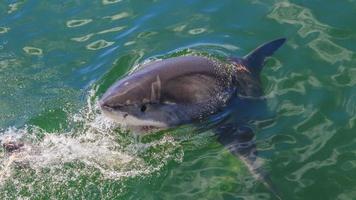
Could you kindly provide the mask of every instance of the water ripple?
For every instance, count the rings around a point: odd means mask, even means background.
[[[293,127],[297,132],[302,134],[309,139],[310,144],[300,148],[294,149],[299,153],[300,157],[300,161],[302,162],[308,159],[313,155],[321,150],[327,143],[336,133],[336,131],[333,127],[334,123],[325,116],[318,111],[313,111],[306,119],[301,122],[297,124]]]
[[[43,50],[39,48],[27,46],[26,45],[23,49],[27,54],[39,56],[43,54]]]
[[[0,27],[0,34],[2,34],[7,33],[10,29],[11,28],[5,27]]]
[[[271,88],[266,91],[271,90],[271,91],[266,93],[268,97],[272,97],[276,95],[280,96],[285,95],[289,93],[296,93],[300,95],[305,95],[307,90],[307,83],[309,83],[305,80],[306,78],[303,74],[294,72],[287,76],[288,77],[285,76],[281,78],[275,77],[268,77],[269,81],[270,79]]]
[[[201,34],[207,31],[207,29],[205,28],[194,28],[196,29],[192,29],[188,31],[189,34],[196,35]]]
[[[285,2],[280,2],[275,4],[273,9],[269,15],[268,16],[268,17],[277,21],[280,23],[286,23],[296,25],[300,25],[301,27],[298,32],[300,36],[305,37],[314,32],[323,32],[329,29],[329,26],[323,24],[316,20],[309,9],[289,2],[287,1],[283,1]]]
[[[327,36],[320,35],[319,37],[309,43],[308,46],[314,50],[322,59],[328,62],[333,64],[337,62],[344,61],[350,61],[352,57],[353,53],[353,52],[336,44],[327,38],[325,37]]]
[[[283,1],[275,4],[273,9],[268,17],[275,20],[280,23],[284,23],[301,26],[297,33],[302,37],[305,38],[313,33],[318,33],[318,36],[307,45],[312,49],[318,54],[320,58],[332,64],[341,61],[350,61],[353,55],[353,52],[333,42],[330,38],[333,38],[329,34],[331,27],[318,21],[313,15],[310,9],[291,3],[287,1]]]
[[[298,181],[301,185],[301,187],[305,187],[312,184],[314,181],[310,179],[304,178],[303,180],[303,176],[310,172],[312,170],[321,169],[321,168],[329,166],[334,165],[336,164],[340,155],[340,154],[338,151],[334,150],[329,157],[323,160],[319,161],[319,160],[308,162],[290,175],[288,178],[290,180],[294,181]]]
[[[86,48],[89,50],[97,50],[108,47],[114,44],[114,42],[110,42],[103,39],[101,39],[96,41],[95,41],[87,45]]]
[[[123,12],[110,16],[106,16],[102,18],[106,19],[110,19],[114,21],[117,20],[123,19],[128,17],[131,15],[127,12]]]
[[[297,116],[305,112],[305,107],[302,105],[298,105],[289,100],[283,100],[285,101],[281,102],[279,107],[277,111],[280,114],[284,116]]]
[[[75,20],[70,20],[66,22],[66,26],[70,28],[72,28],[86,25],[87,24],[92,22],[94,20],[90,19],[77,19]]]
[[[102,0],[102,2],[104,5],[108,5],[117,3],[123,1],[121,0]]]
[[[18,2],[10,4],[9,3],[9,7],[8,14],[10,14],[18,10],[23,3],[24,5],[25,1],[23,0]]]
[[[119,27],[114,27],[109,29],[103,30],[98,32],[97,34],[103,34],[113,32],[118,32],[124,29],[126,27],[124,26],[117,26]]]
[[[136,43],[136,41],[129,41],[125,43],[124,46],[128,46],[132,45]]]
[[[350,190],[345,191],[345,193],[339,194],[336,199],[339,200],[354,200],[354,199],[356,195],[356,188],[353,188]]]
[[[183,25],[178,25],[173,28],[173,31],[176,32],[180,32],[184,31],[184,29],[188,26],[185,24],[181,24]]]
[[[71,199],[205,199],[273,199],[264,186],[246,170],[243,164],[219,144],[211,134],[194,135],[194,131],[185,127],[176,129],[177,133],[165,132],[142,138],[137,138],[104,118],[95,104],[97,99],[115,80],[142,67],[141,63],[183,55],[199,55],[223,57],[242,54],[259,42],[283,35],[288,36],[288,42],[268,63],[262,74],[262,84],[265,90],[268,107],[274,115],[269,119],[255,121],[257,146],[261,157],[268,161],[264,166],[276,185],[286,199],[354,199],[356,183],[352,176],[356,169],[355,154],[356,103],[355,37],[351,11],[355,1],[331,1],[327,2],[280,0],[219,1],[207,2],[203,0],[183,1],[133,1],[111,0],[89,1],[45,1],[11,0],[0,5],[1,14],[0,25],[0,127],[0,140],[5,136],[22,136],[27,145],[23,152],[13,156],[6,154],[0,147],[0,196],[6,199],[46,199],[50,198]],[[85,91],[93,86],[101,88],[88,95]]]
[[[341,105],[344,109],[349,115],[350,116],[356,116],[356,93],[352,93],[351,95],[346,98],[344,98],[344,100]]]
[[[331,78],[333,82],[336,86],[343,87],[347,86],[350,87],[355,86],[356,84],[356,68],[352,68],[342,65],[338,67],[338,73],[335,73]]]
[[[89,40],[92,36],[96,35],[92,33],[85,35],[84,36],[71,38],[71,40],[79,42],[83,42]]]

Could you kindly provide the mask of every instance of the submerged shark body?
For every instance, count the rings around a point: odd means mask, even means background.
[[[234,116],[235,120],[228,120],[215,129],[218,141],[228,148],[230,152],[242,159],[252,173],[264,182],[267,187],[274,191],[267,175],[262,172],[256,161],[256,149],[253,141],[254,135],[252,131],[245,123],[248,119],[244,119],[249,106],[263,95],[259,75],[266,57],[270,56],[284,43],[286,39],[278,39],[262,45],[243,58],[230,58],[224,61],[198,56],[183,56],[157,61],[143,65],[139,70],[123,78],[110,87],[100,100],[100,106],[106,115],[127,126],[157,128],[161,129],[201,121],[212,115],[227,109],[232,104],[234,109],[238,109]]]

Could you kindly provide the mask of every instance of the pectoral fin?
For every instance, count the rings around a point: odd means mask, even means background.
[[[231,123],[229,123],[221,126],[216,129],[217,137],[218,141],[226,147],[232,154],[241,159],[253,176],[257,179],[263,182],[263,183],[274,195],[278,199],[282,199],[273,185],[272,182],[266,172],[263,170],[260,162],[258,162],[257,155],[256,145],[254,139],[254,134],[251,128],[244,126],[237,126]]]

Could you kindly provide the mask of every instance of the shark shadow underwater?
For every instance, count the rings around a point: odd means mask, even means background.
[[[242,58],[233,57],[227,58],[224,61],[200,56],[181,56],[152,62],[143,65],[140,69],[116,82],[105,92],[99,102],[103,113],[116,121],[129,127],[138,127],[144,130],[164,129],[192,123],[196,124],[222,113],[229,113],[227,119],[220,123],[213,130],[218,141],[222,144],[234,155],[243,161],[251,173],[258,179],[280,200],[280,197],[268,176],[257,162],[257,154],[253,131],[249,126],[249,121],[253,119],[255,110],[266,106],[260,79],[260,74],[266,58],[270,56],[285,43],[286,38],[281,38],[266,43],[258,47],[246,56]]]

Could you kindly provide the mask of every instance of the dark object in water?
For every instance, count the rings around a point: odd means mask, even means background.
[[[22,142],[17,141],[13,140],[8,140],[10,141],[6,141],[2,143],[3,149],[4,147],[5,152],[10,153],[11,153],[18,150],[24,146],[24,143]]]

